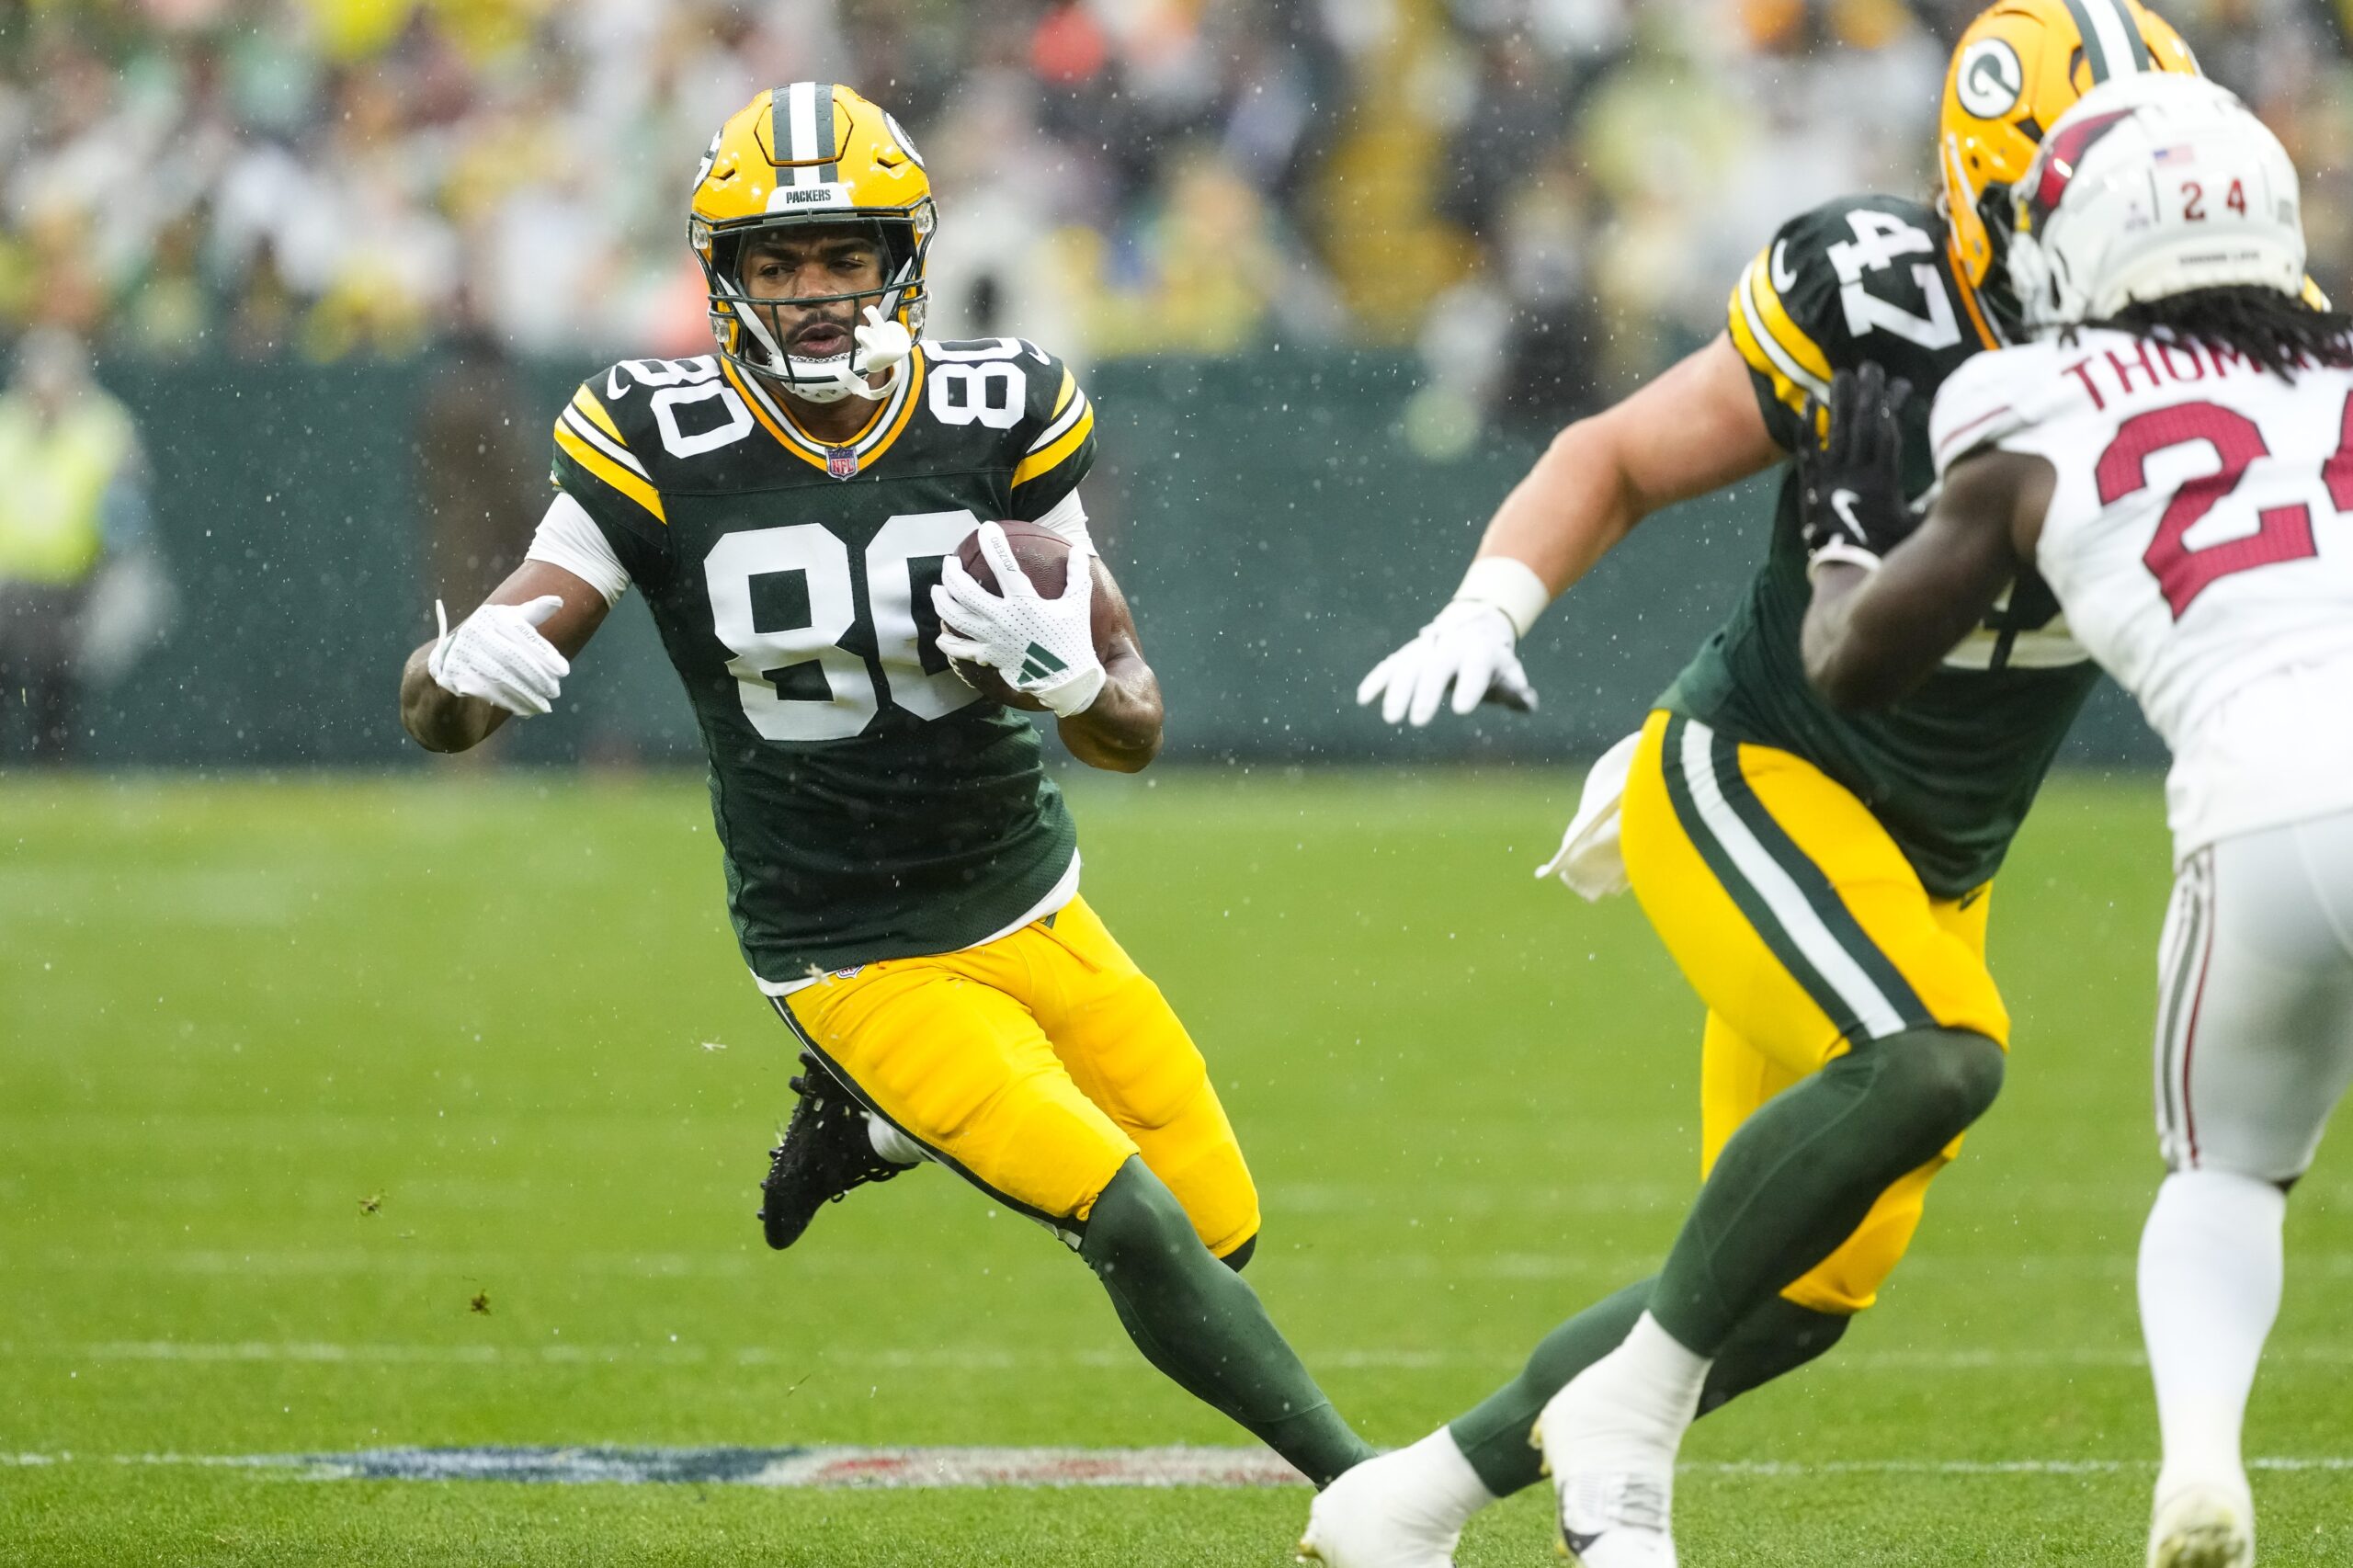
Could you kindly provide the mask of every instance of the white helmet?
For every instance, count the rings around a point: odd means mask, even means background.
[[[2233,93],[2206,78],[2171,73],[2120,76],[2087,92],[2051,128],[2026,175],[2012,187],[2012,237],[2006,255],[2009,277],[2028,327],[2037,334],[2111,316],[2129,303],[2214,286],[2259,286],[2295,297],[2304,289],[2305,256],[2297,172],[2278,139]]]

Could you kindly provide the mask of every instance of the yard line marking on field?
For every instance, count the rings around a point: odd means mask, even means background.
[[[1796,1461],[1687,1461],[1677,1464],[1679,1471],[1726,1476],[1812,1478],[1852,1474],[1989,1475],[2013,1474],[2062,1475],[2153,1471],[2159,1467],[2154,1460],[2084,1459],[2076,1460],[1903,1460]],[[2250,1470],[2288,1472],[2353,1471],[2353,1456],[2279,1456],[2253,1458],[2245,1462]]]
[[[198,1364],[259,1363],[532,1367],[649,1363],[680,1367],[719,1363],[737,1367],[835,1365],[866,1370],[1017,1373],[1049,1368],[1140,1369],[1142,1363],[1127,1346],[713,1346],[693,1344],[456,1344],[145,1340],[134,1341],[33,1343],[0,1342],[0,1358]],[[2059,1369],[2137,1369],[2146,1365],[2142,1349],[2123,1344],[2107,1346],[1847,1349],[1813,1364],[1826,1372],[1989,1372]],[[1519,1358],[1509,1351],[1373,1347],[1305,1351],[1302,1358],[1313,1366],[1348,1369],[1412,1371],[1505,1368]],[[2329,1367],[2353,1366],[2353,1345],[2316,1343],[2267,1346],[2267,1363]]]
[[[0,1468],[75,1463],[211,1468],[253,1471],[297,1481],[378,1480],[566,1484],[734,1484],[798,1489],[1121,1487],[1259,1487],[1305,1484],[1298,1471],[1263,1449],[1176,1446],[1142,1449],[1014,1448],[715,1447],[675,1448],[588,1445],[573,1447],[384,1448],[334,1454],[239,1455],[138,1454],[96,1456],[67,1453],[0,1455]],[[2086,1475],[2154,1471],[2155,1460],[2090,1458],[1984,1460],[1890,1460],[1799,1461],[1686,1461],[1677,1468],[1687,1474],[1802,1480],[1856,1475]],[[2248,1468],[2267,1471],[2353,1471],[2353,1456],[2281,1456],[2252,1459]]]

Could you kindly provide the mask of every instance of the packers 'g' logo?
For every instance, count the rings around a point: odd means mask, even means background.
[[[882,118],[895,142],[919,168],[926,167],[925,160],[911,139],[894,117],[885,111]]]
[[[1979,119],[1996,119],[2017,106],[2024,87],[2022,62],[2010,44],[2000,38],[1986,38],[1971,46],[1960,62],[1956,73],[1956,93],[1963,108]]]

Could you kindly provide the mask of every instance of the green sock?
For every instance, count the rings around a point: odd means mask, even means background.
[[[1920,1028],[1854,1047],[1819,1072],[1768,1101],[1730,1139],[1683,1226],[1653,1292],[1649,1310],[1677,1341],[1701,1357],[1718,1355],[1742,1320],[1821,1261],[1852,1234],[1884,1189],[1930,1160],[1991,1104],[2000,1085],[2005,1058],[1997,1043],[1975,1033]]]
[[[1560,1325],[1541,1341],[1519,1376],[1449,1426],[1452,1436],[1484,1486],[1500,1498],[1540,1480],[1540,1456],[1530,1441],[1532,1426],[1545,1403],[1576,1374],[1622,1342],[1647,1304],[1655,1281],[1649,1278],[1629,1286]],[[1699,1408],[1702,1415],[1824,1353],[1844,1333],[1848,1318],[1803,1308],[1777,1296],[1744,1320],[1711,1366]]]
[[[1148,1360],[1171,1380],[1245,1427],[1321,1486],[1374,1452],[1342,1419],[1272,1323],[1250,1285],[1215,1258],[1199,1240],[1176,1199],[1139,1159],[1130,1159],[1099,1196],[1087,1221],[1080,1255],[1101,1279],[1127,1332]]]

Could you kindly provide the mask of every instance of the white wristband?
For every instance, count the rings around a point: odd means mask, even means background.
[[[1881,557],[1867,550],[1843,540],[1833,540],[1821,546],[1809,558],[1807,574],[1810,582],[1816,579],[1820,567],[1826,563],[1836,563],[1859,567],[1867,573],[1875,572],[1881,564]]]
[[[1538,574],[1520,560],[1506,556],[1491,556],[1473,560],[1454,597],[1458,599],[1471,599],[1500,608],[1511,622],[1517,634],[1525,635],[1548,605],[1552,596]]]
[[[1043,705],[1058,718],[1073,718],[1091,707],[1108,682],[1107,672],[1098,663],[1080,676],[1068,679],[1059,686],[1033,693]]]

